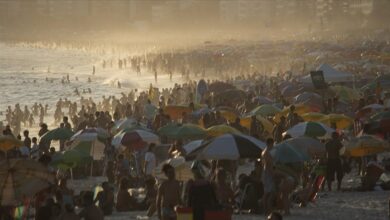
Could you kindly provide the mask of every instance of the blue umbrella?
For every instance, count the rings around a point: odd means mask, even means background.
[[[295,149],[294,146],[286,142],[283,142],[279,144],[274,146],[274,147],[271,151],[271,155],[273,158],[274,162],[285,163],[291,163],[302,162],[310,160],[310,157],[306,154]]]

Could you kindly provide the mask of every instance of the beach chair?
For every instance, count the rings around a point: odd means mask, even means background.
[[[177,220],[193,220],[193,212],[191,208],[185,207],[176,207],[175,209],[177,217]]]
[[[312,191],[309,197],[309,201],[313,203],[315,203],[315,201],[317,197],[319,190],[320,192],[321,187],[325,180],[325,176],[321,175],[318,175],[315,180],[315,182],[314,182]]]
[[[375,162],[369,162],[366,168],[366,172],[365,176],[362,177],[362,189],[365,190],[373,190],[377,182],[378,181],[385,170],[384,168],[377,163]]]
[[[244,201],[246,195],[248,191],[249,185],[250,184],[246,184],[243,191],[241,196],[240,197],[239,202],[238,213],[241,214]]]

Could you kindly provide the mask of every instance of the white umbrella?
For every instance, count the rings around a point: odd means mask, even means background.
[[[257,139],[250,136],[237,134],[225,134],[214,139],[206,143],[201,147],[192,153],[198,153],[197,159],[201,160],[208,159],[220,160],[224,159],[231,160],[236,160],[240,158],[259,158],[263,149],[265,149],[266,145],[265,143]]]
[[[189,154],[200,147],[204,141],[202,140],[194,140],[196,141],[192,141],[185,145],[183,147],[187,155],[188,154]]]

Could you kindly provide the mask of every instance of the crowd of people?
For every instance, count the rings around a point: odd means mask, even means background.
[[[105,158],[95,170],[102,169],[108,181],[101,184],[102,189],[95,197],[92,191],[77,195],[66,185],[71,174],[58,172],[56,185],[37,194],[34,205],[36,212],[35,219],[102,219],[116,212],[125,212],[137,210],[147,211],[148,218],[156,215],[162,220],[176,219],[181,207],[192,207],[194,220],[203,220],[209,211],[222,210],[229,213],[240,212],[246,210],[253,214],[265,214],[271,219],[282,219],[282,215],[289,215],[292,201],[304,206],[315,199],[315,195],[327,182],[328,190],[332,190],[332,183],[337,178],[337,189],[341,191],[343,174],[349,170],[350,161],[340,156],[339,152],[343,145],[341,140],[349,138],[333,124],[330,126],[336,129],[331,138],[325,141],[327,154],[325,158],[316,158],[315,164],[280,164],[276,165],[270,152],[274,145],[292,137],[283,133],[305,120],[298,114],[291,94],[283,92],[282,85],[299,85],[297,78],[289,72],[278,74],[272,77],[256,72],[246,75],[251,69],[244,59],[236,60],[237,56],[229,56],[222,53],[205,55],[200,52],[189,56],[171,53],[151,54],[146,56],[132,57],[118,60],[118,69],[131,68],[140,75],[143,69],[153,73],[157,83],[158,71],[166,74],[181,73],[182,77],[188,79],[187,83],[177,84],[172,88],[156,88],[151,84],[149,89],[145,91],[132,90],[127,93],[122,93],[120,97],[104,96],[99,100],[81,97],[75,102],[67,98],[59,99],[54,108],[53,120],[55,124],[75,133],[90,128],[103,128],[110,136],[104,140]],[[161,160],[156,154],[155,145],[151,144],[141,153],[143,166],[134,166],[133,156],[116,150],[111,141],[116,134],[115,127],[119,121],[132,118],[140,125],[157,134],[159,129],[173,122],[183,124],[201,124],[205,129],[218,125],[228,125],[243,133],[265,142],[267,146],[257,160],[223,161],[194,161],[191,167],[193,178],[186,182],[177,180],[175,176],[175,168],[169,164],[163,164],[162,169],[166,179],[156,179],[155,169]],[[30,107],[26,106],[23,111],[19,104],[6,110],[6,125],[2,134],[13,136],[23,141],[29,152],[19,152],[13,148],[5,157],[32,158],[49,167],[54,174],[57,170],[49,164],[55,154],[66,149],[67,141],[61,141],[57,151],[52,143],[41,138],[49,131],[49,126],[43,121],[49,117],[49,106],[37,103]],[[323,113],[345,113],[358,110],[369,104],[385,104],[381,84],[376,85],[374,98],[367,94],[346,106],[334,95],[324,94],[316,107]],[[273,125],[272,132],[266,129],[264,123],[254,115],[250,118],[250,126],[245,126],[241,123],[242,115],[246,115],[260,104],[257,97],[267,97],[283,109],[288,109],[286,115],[274,120],[273,116],[266,118]],[[205,77],[207,69],[213,68],[217,74],[226,74],[225,81],[204,81],[209,89],[202,94],[199,93],[198,82],[191,80],[191,75]],[[172,145],[168,152],[169,157],[186,156],[182,146],[189,140],[176,140],[160,137],[162,143]],[[176,117],[165,111],[167,106],[184,106],[190,109],[190,113],[183,112]],[[249,174],[237,173],[239,163],[253,163],[253,171]],[[24,130],[22,138],[22,124],[30,128],[39,123],[40,129],[37,137],[30,137],[30,130]],[[238,90],[233,86],[238,82],[245,82],[244,89],[236,93],[224,96],[222,90]],[[140,200],[136,194],[129,194],[129,188],[144,188],[144,198]],[[227,109],[237,114],[234,120],[225,117],[222,112]],[[75,176],[80,175],[91,167],[75,168]],[[113,65],[113,61],[103,60],[102,68]],[[317,167],[326,166],[326,171],[319,176]],[[76,214],[75,207],[84,207]],[[231,77],[233,71],[240,76]],[[321,176],[325,177],[325,181],[319,181]],[[94,65],[92,73],[94,76],[96,69]],[[136,175],[132,174],[136,168]]]

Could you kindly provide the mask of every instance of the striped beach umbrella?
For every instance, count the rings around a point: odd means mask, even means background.
[[[292,137],[298,137],[305,136],[317,138],[327,138],[331,136],[332,132],[336,131],[322,123],[316,122],[302,122],[298,124],[289,129],[285,132],[284,131],[283,135],[289,135]]]
[[[159,142],[159,137],[153,133],[148,131],[140,130],[133,130],[135,131],[123,132],[122,132],[113,137],[112,144],[117,148],[121,147],[119,146],[128,147],[134,150],[138,150],[143,148],[148,144],[153,143],[158,144]]]
[[[224,160],[222,159],[231,160],[235,160],[241,158],[259,158],[263,149],[265,149],[266,145],[265,143],[257,139],[250,136],[245,135],[229,134],[225,134],[214,139],[206,143],[187,156],[191,156],[191,154],[196,154],[198,160],[207,160],[211,159],[216,160]]]

